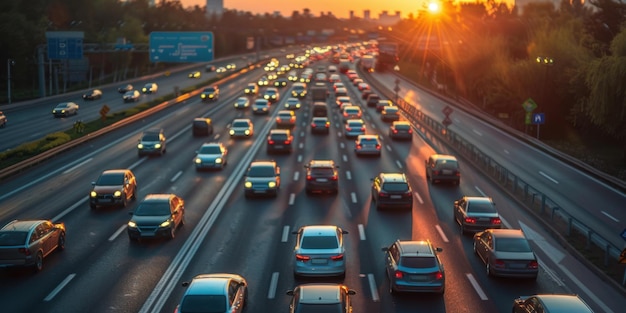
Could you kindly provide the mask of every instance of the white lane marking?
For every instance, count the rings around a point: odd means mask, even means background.
[[[400,161],[398,160],[396,160],[396,164],[398,167],[398,168],[402,169],[402,165]]]
[[[475,186],[475,188],[483,197],[487,197],[485,193],[477,186]]]
[[[386,145],[386,149],[389,151],[392,151],[392,148],[388,145]]]
[[[616,222],[620,222],[618,221],[620,220],[614,217],[608,213],[604,211],[602,211],[600,212],[609,218]]]
[[[573,283],[584,291],[595,303],[596,304],[602,308],[601,312],[612,313],[614,312],[609,307],[605,305],[603,301],[596,296],[593,292],[586,287],[584,283],[577,279],[576,275],[572,273],[564,266],[560,264],[558,264],[559,268],[571,279]]]
[[[302,162],[302,155],[298,155],[297,160],[297,162]]]
[[[508,150],[505,149],[503,150],[505,154],[510,154]]]
[[[370,126],[374,129],[376,129],[376,125],[374,124],[373,124]],[[368,120],[369,120],[369,119],[368,118]]]
[[[82,200],[77,202],[62,212],[58,215],[52,218],[53,219],[51,220],[56,222],[62,219],[65,215],[69,213],[82,204],[87,201],[87,197]]]
[[[173,176],[170,180],[171,183],[172,181],[172,183],[178,179],[182,174],[184,172],[180,171],[178,173]]]
[[[289,231],[290,227],[287,225],[288,226],[284,226],[283,229],[281,240],[281,242],[287,242],[288,240],[289,235]]]
[[[301,150],[304,146],[304,143],[300,142],[302,143],[299,143],[299,147]]]
[[[294,181],[298,181],[299,177],[299,172],[295,172],[294,175]]]
[[[559,182],[545,173],[541,171],[539,171],[539,174],[543,176],[549,180],[556,184],[559,184]]]
[[[54,289],[54,290],[43,299],[47,302],[50,301],[67,285],[76,275],[77,274],[73,273],[69,275]]]
[[[357,200],[356,195],[353,191],[351,194],[351,197],[352,203],[357,203]]]
[[[278,272],[273,272],[272,275],[270,283],[270,286],[268,290],[268,299],[274,299],[276,294],[277,286],[278,282],[279,274]]]
[[[366,237],[363,224],[358,224],[358,228],[360,240],[364,241],[365,239],[366,241]]]
[[[343,149],[345,148],[345,145],[342,141],[340,144],[340,148]]]
[[[460,120],[458,118],[454,118],[455,123],[460,123]]]
[[[91,161],[92,161],[93,158],[89,158],[81,162],[74,166],[64,171],[63,174],[66,174],[83,165]]]
[[[346,162],[348,161],[347,155],[344,154],[342,157],[343,161]]]
[[[466,273],[466,276],[477,293],[481,299],[482,300],[488,300],[488,298],[487,296],[482,289],[479,284],[476,280],[471,273]]]
[[[335,128],[339,128],[340,126],[337,122],[335,125]]]
[[[440,226],[439,225],[435,225],[435,227],[438,232],[442,238],[443,241],[447,243],[449,242],[449,241],[447,237]]]
[[[214,140],[218,140],[220,138],[220,134],[219,133],[214,136]]]
[[[539,267],[544,270],[553,281],[557,284],[562,287],[564,286],[564,283],[562,281],[554,271],[550,268],[538,257],[536,257],[537,260],[539,264]]]
[[[295,200],[295,194],[293,193],[291,193],[289,199],[289,205],[293,205]]]
[[[371,291],[373,301],[378,302],[380,299],[377,289],[377,288],[374,276],[372,273],[371,273],[367,275],[370,288],[370,293]]]
[[[352,179],[351,174],[351,172],[350,171],[346,171],[346,177],[349,181],[350,180]]]
[[[474,134],[475,133],[479,136],[483,136],[482,133],[475,129],[473,129]]]
[[[338,137],[342,137],[342,133],[340,132],[338,132],[337,135]]]
[[[305,135],[304,131],[303,130],[300,134],[300,137],[304,137]],[[303,126],[305,126],[305,123],[303,123]]]
[[[125,229],[126,231],[127,226],[128,225],[124,224],[109,237],[108,240],[110,242],[114,241]]]
[[[424,204],[424,202],[422,198],[421,197],[418,192],[414,192],[415,197],[417,198],[419,203],[422,204]]]

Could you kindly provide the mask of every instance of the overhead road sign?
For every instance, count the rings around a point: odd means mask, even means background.
[[[214,38],[212,32],[151,32],[149,36],[149,56],[151,62],[208,62],[214,60],[214,51],[213,44]]]
[[[84,32],[80,31],[52,31],[45,33],[47,41],[48,59],[53,60],[66,60],[70,59],[74,60],[83,58],[83,46]]]

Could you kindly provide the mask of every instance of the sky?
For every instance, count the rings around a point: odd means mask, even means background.
[[[337,18],[349,18],[349,10],[354,10],[355,17],[363,17],[363,10],[368,9],[371,11],[371,17],[376,19],[383,10],[387,10],[389,14],[395,14],[395,11],[400,11],[403,18],[407,17],[409,12],[416,12],[426,0],[324,0],[304,1],[298,0],[224,0],[224,7],[227,9],[235,9],[239,11],[249,11],[253,13],[272,13],[279,10],[283,16],[291,16],[293,11],[298,11],[302,13],[303,9],[308,8],[313,15],[319,16],[321,12],[332,12]],[[203,8],[206,4],[206,0],[180,0],[184,7],[198,5]]]

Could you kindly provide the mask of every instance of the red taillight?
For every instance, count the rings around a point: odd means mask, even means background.
[[[29,249],[25,248],[20,248],[19,247],[18,252],[27,256],[30,256],[31,255],[31,251]]]
[[[343,254],[338,254],[340,255],[335,255],[330,257],[331,260],[336,261],[342,260],[344,256]]]
[[[400,271],[395,271],[394,276],[397,279],[402,279],[403,277],[403,273]]]
[[[538,267],[538,262],[535,260],[531,261],[530,261],[528,265],[528,268],[535,269],[539,268]]]
[[[313,179],[311,175],[307,175],[306,178],[306,180],[312,180]]]
[[[285,139],[284,144],[291,144],[291,140],[289,139],[290,140],[286,140]]]
[[[316,126],[316,124],[315,123],[311,123],[311,127],[315,128]]]
[[[388,197],[389,195],[388,193],[384,191],[380,191],[379,193],[379,197]]]
[[[274,144],[275,142],[275,141],[270,139],[269,141],[268,139],[268,144]]]
[[[465,223],[470,224],[472,224],[476,223],[476,219],[471,217],[467,217],[464,219]]]
[[[332,181],[337,181],[338,180],[338,176],[337,175],[333,175],[331,178]]]
[[[435,176],[440,174],[441,173],[437,170],[433,170],[432,175],[436,175]]]
[[[501,219],[498,217],[494,218],[491,218],[491,224],[500,225],[501,223]]]
[[[305,262],[310,260],[310,257],[309,256],[301,255],[297,254],[296,256],[296,260],[299,261]]]
[[[356,149],[362,149],[362,145],[361,144],[357,144],[356,147]]]
[[[325,127],[328,128],[329,128],[330,123],[328,122],[326,122]]]
[[[412,129],[408,129],[408,133],[411,134],[412,134],[413,130],[412,132]]]
[[[346,127],[347,132],[348,131],[351,131],[353,129],[350,127]]]
[[[398,133],[398,130],[397,129],[393,129],[393,133],[396,134]]]
[[[504,268],[505,266],[505,262],[501,260],[495,260],[494,265],[497,268]]]
[[[439,271],[435,273],[434,273],[436,281],[437,280],[443,279],[443,273]]]
[[[412,192],[409,190],[408,190],[402,195],[405,197],[410,197],[412,196]]]
[[[377,144],[376,147],[377,150],[380,150],[381,149],[381,145],[379,144]]]
[[[365,132],[365,127],[361,127],[361,131]]]
[[[343,113],[344,117],[347,117],[349,115],[347,114],[349,113],[345,112]]]

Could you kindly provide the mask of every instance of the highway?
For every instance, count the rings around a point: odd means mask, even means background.
[[[289,155],[266,155],[265,136],[274,125],[274,117],[288,96],[289,87],[281,89],[281,101],[272,107],[270,116],[254,116],[251,111],[235,110],[231,104],[243,94],[243,87],[263,75],[262,69],[256,69],[221,87],[220,101],[205,104],[195,97],[67,152],[4,182],[0,194],[0,221],[7,222],[13,219],[46,218],[65,222],[67,229],[67,249],[46,258],[43,272],[34,275],[30,269],[0,270],[0,298],[5,312],[173,312],[184,291],[180,284],[200,273],[231,272],[243,275],[251,285],[247,312],[288,312],[289,298],[284,292],[300,283],[338,280],[294,280],[292,262],[295,237],[289,233],[302,225],[333,224],[349,231],[346,240],[347,271],[344,283],[357,292],[353,299],[354,312],[441,312],[508,312],[515,297],[540,293],[577,293],[597,312],[621,312],[624,297],[588,270],[559,245],[524,211],[468,164],[463,166],[461,186],[431,185],[425,180],[424,159],[434,152],[453,153],[434,139],[415,133],[411,142],[392,142],[387,135],[387,128],[373,108],[367,108],[354,87],[342,76],[351,96],[363,109],[368,133],[380,134],[384,149],[380,158],[355,157],[353,140],[344,139],[341,119],[336,109],[329,110],[332,122],[330,135],[311,135],[310,130],[310,101],[296,112],[298,125],[293,129],[295,150]],[[487,278],[483,263],[473,254],[471,236],[462,236],[452,217],[452,202],[464,195],[484,195],[493,197],[506,226],[525,230],[540,261],[540,275],[536,281]],[[138,201],[125,208],[90,210],[87,197],[91,184],[104,169],[129,168],[136,174],[140,199],[151,193],[174,193],[186,200],[186,224],[173,240],[129,242],[125,227],[130,213]],[[444,296],[422,295],[391,296],[388,292],[382,249],[397,239],[429,239],[440,248],[446,274],[446,291]],[[411,211],[377,211],[370,201],[370,179],[380,172],[405,172],[408,176],[414,192],[414,205]],[[242,175],[250,162],[258,159],[275,159],[281,167],[282,186],[276,198],[244,199]],[[310,159],[333,159],[340,167],[340,189],[338,195],[310,196],[304,193],[304,164]],[[221,141],[229,148],[228,166],[221,171],[196,173],[192,160],[198,147],[205,141]],[[167,153],[161,157],[137,157],[136,144],[142,130],[156,127],[163,128],[168,138]],[[234,118],[250,117],[255,125],[255,138],[232,140],[228,134],[228,125]],[[191,120],[198,116],[212,117],[216,132],[206,139],[191,136]],[[421,104],[437,111],[441,101],[413,89]],[[459,114],[455,123],[471,128],[470,123],[488,127]],[[394,78],[379,74],[376,79],[392,85]],[[497,136],[488,140],[513,152],[513,147],[499,145],[502,139]],[[160,83],[160,88],[171,89],[176,80]]]

